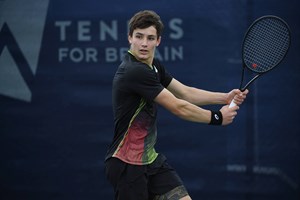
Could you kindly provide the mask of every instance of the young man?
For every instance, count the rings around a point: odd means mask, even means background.
[[[242,92],[237,89],[235,89],[228,93],[217,93],[186,86],[171,76],[154,56],[156,47],[160,44],[163,25],[159,17],[155,12],[146,10],[136,13],[131,19],[129,23],[129,31],[128,40],[130,44],[130,49],[118,69],[113,80],[113,86],[112,90],[115,131],[113,139],[106,156],[106,176],[113,186],[115,193],[115,199],[122,200],[144,200],[161,199],[176,200],[181,199],[186,200],[191,199],[181,180],[174,169],[167,163],[164,155],[156,152],[154,147],[156,142],[156,133],[157,135],[156,123],[157,103],[175,115],[185,120],[215,125],[226,125],[231,123],[236,115],[239,107],[235,106],[230,109],[228,105],[233,98],[235,102],[238,106],[243,102],[247,95],[248,91]],[[227,104],[218,111],[212,111],[203,109],[198,106],[207,104]]]

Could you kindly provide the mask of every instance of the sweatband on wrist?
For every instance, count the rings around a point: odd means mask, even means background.
[[[219,111],[211,111],[211,120],[209,124],[210,125],[222,125],[223,117],[222,118],[222,113]]]

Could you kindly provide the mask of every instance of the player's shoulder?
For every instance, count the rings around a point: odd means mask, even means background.
[[[126,54],[128,55],[125,55],[123,61],[119,67],[118,71],[122,71],[125,76],[126,76],[133,77],[131,76],[139,77],[143,76],[147,74],[152,71],[151,70],[150,67],[146,64],[137,60],[135,57],[130,54]]]
[[[165,71],[165,67],[164,66],[159,60],[155,58],[153,61],[153,66],[158,70],[156,71],[163,72]]]

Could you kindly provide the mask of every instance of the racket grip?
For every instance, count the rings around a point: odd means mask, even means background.
[[[229,106],[229,108],[233,107],[237,105],[234,101],[235,100],[232,100]]]

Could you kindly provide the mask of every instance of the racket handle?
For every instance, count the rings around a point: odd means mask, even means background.
[[[229,108],[231,108],[237,105],[234,101],[235,100],[232,100],[229,106]]]

